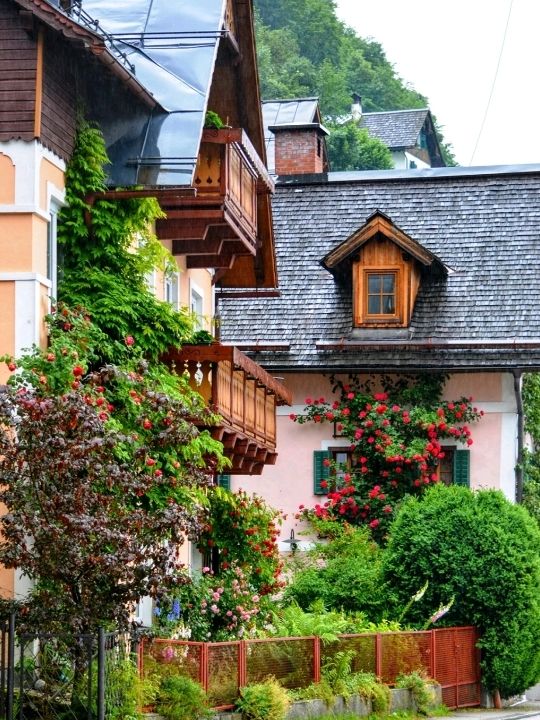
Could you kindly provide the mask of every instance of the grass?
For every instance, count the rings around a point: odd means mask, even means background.
[[[365,720],[417,720],[420,716],[411,711],[396,711],[396,712],[384,715],[385,714],[372,714]],[[358,715],[353,713],[339,714],[329,713],[321,716],[317,716],[316,720],[358,720]],[[451,714],[451,712],[446,706],[442,705],[430,710],[429,715],[431,717],[439,717]]]

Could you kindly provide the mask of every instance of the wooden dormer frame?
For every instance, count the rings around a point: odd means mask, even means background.
[[[352,275],[353,299],[353,327],[385,328],[392,327],[401,328],[409,326],[416,298],[420,285],[422,269],[428,268],[445,275],[449,270],[436,256],[405,233],[380,211],[376,211],[367,220],[365,224],[322,259],[321,265],[336,276]],[[386,312],[370,312],[368,305],[368,287],[370,275],[392,275],[394,280],[393,292],[385,295],[387,299],[392,296],[394,300],[393,307]],[[384,304],[382,298],[384,294],[381,289],[381,309]]]

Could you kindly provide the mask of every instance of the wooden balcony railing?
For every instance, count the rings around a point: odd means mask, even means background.
[[[231,472],[235,474],[260,474],[265,464],[274,464],[276,460],[276,406],[283,404],[291,404],[292,399],[290,391],[258,365],[235,347],[215,343],[211,345],[185,346],[177,351],[171,351],[166,357],[167,362],[175,364],[177,372],[182,372],[189,376],[190,385],[200,393],[211,408],[221,416],[221,422],[210,429],[214,438],[223,442],[225,454],[232,460]]]
[[[194,195],[179,197],[168,203],[161,203],[168,218],[158,220],[156,224],[157,236],[163,240],[172,240],[173,255],[186,255],[188,268],[206,267],[230,268],[238,256],[255,256],[257,250],[258,228],[258,193],[274,191],[274,183],[243,129],[227,129],[218,130],[206,129],[203,134],[193,182]]]

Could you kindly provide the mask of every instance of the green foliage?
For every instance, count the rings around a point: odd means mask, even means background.
[[[167,720],[195,720],[210,716],[206,694],[204,690],[200,684],[185,676],[174,676],[164,677],[161,682],[157,698],[156,707],[157,712]]]
[[[156,358],[171,347],[177,347],[193,333],[193,323],[187,311],[177,312],[167,303],[158,300],[147,286],[147,275],[155,269],[166,272],[176,269],[171,257],[151,231],[153,221],[163,215],[156,200],[152,198],[117,200],[100,199],[98,195],[106,190],[104,165],[108,162],[103,138],[99,130],[81,122],[74,150],[66,172],[66,206],[59,215],[58,240],[62,256],[62,274],[58,298],[69,306],[83,307],[110,341],[101,348],[102,362],[120,362],[119,347],[126,337],[134,337],[146,356]],[[90,205],[91,194],[97,195]]]
[[[319,543],[308,555],[304,564],[294,575],[285,592],[285,599],[294,599],[302,608],[307,609],[317,600],[321,601],[326,608],[354,613],[363,613],[371,620],[380,619],[384,605],[383,585],[381,571],[381,551],[371,538],[367,529],[340,525],[343,529],[337,536],[324,544]]]
[[[112,720],[140,720],[142,716],[138,709],[144,704],[144,697],[148,683],[140,679],[137,667],[131,660],[126,659],[109,665],[107,672],[106,697],[106,717]]]
[[[244,720],[284,720],[288,709],[290,705],[290,700],[287,692],[273,677],[264,682],[255,684],[249,685],[241,689],[241,695],[237,702],[237,707],[242,713]]]
[[[270,596],[282,587],[281,566],[276,540],[278,531],[277,524],[281,522],[280,514],[267,506],[262,498],[241,491],[234,493],[214,485],[208,489],[203,500],[207,519],[196,539],[197,545],[208,564],[199,575],[184,578],[178,589],[160,607],[156,622],[160,634],[170,637],[188,637],[193,640],[227,640],[252,635],[266,622],[272,603]]]
[[[540,673],[540,558],[540,530],[524,509],[509,502],[498,491],[482,491],[474,493],[463,487],[434,486],[421,498],[409,498],[403,505],[393,525],[384,557],[384,576],[392,589],[396,606],[403,606],[414,592],[429,579],[429,585],[422,600],[410,608],[408,615],[411,621],[421,627],[429,615],[434,614],[454,596],[455,602],[438,624],[450,625],[475,625],[481,634],[483,682],[490,689],[499,689],[504,697],[520,693],[538,680]]]
[[[278,609],[272,615],[271,624],[265,627],[265,634],[278,637],[293,637],[318,636],[324,644],[335,642],[340,634],[346,633],[382,632],[402,630],[398,623],[383,620],[378,623],[371,622],[363,613],[346,613],[334,610],[326,610],[320,601],[316,601],[311,607],[309,611],[305,611],[294,602]]]
[[[370,111],[425,107],[426,99],[403,82],[396,74],[379,43],[361,38],[351,29],[338,20],[333,3],[325,0],[255,0],[257,39],[262,94],[264,99],[302,97],[316,95],[320,97],[322,112],[327,119],[336,119],[350,110],[352,91],[361,92],[365,110]]]
[[[205,115],[205,121],[204,126],[205,128],[220,129],[224,128],[225,124],[219,115],[215,111],[208,110]]]
[[[532,450],[526,450],[524,454],[524,464],[523,469],[524,473],[523,504],[535,519],[540,524],[540,373],[528,373],[524,375],[522,392],[524,409],[525,430],[530,435],[533,445]]]
[[[528,373],[523,376],[523,386],[522,391],[524,407],[525,423],[525,429],[530,435],[535,445],[540,447],[540,373]]]
[[[525,450],[524,455],[524,476],[523,505],[535,520],[540,524],[540,453],[538,450],[532,451]]]
[[[353,665],[355,653],[353,649],[345,651],[338,651],[326,658],[321,669],[321,681],[310,685],[306,688],[296,691],[291,695],[296,699],[308,699],[319,698],[323,700],[329,705],[339,696],[349,698],[353,695],[358,695],[370,703],[374,713],[387,713],[390,705],[390,691],[388,687],[378,681],[373,673],[353,672]]]
[[[400,675],[396,678],[395,687],[406,689],[410,691],[416,707],[417,712],[422,715],[428,715],[429,711],[436,701],[436,696],[433,685],[428,679],[418,671]]]
[[[391,169],[393,165],[392,156],[387,146],[377,138],[371,137],[366,129],[360,128],[354,120],[343,124],[329,125],[330,135],[327,139],[327,144],[330,166],[333,171],[373,170],[380,169]]]

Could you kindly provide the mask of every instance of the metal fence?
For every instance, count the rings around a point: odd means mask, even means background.
[[[480,676],[479,653],[476,647],[478,635],[474,627],[458,627],[429,631],[343,635],[334,643],[322,644],[318,637],[287,638],[273,638],[215,643],[193,642],[161,639],[145,640],[140,649],[140,667],[143,675],[160,669],[188,676],[200,682],[207,692],[213,707],[223,709],[232,707],[242,686],[274,677],[287,689],[302,688],[320,680],[322,666],[339,651],[353,650],[352,672],[372,672],[386,684],[393,685],[398,675],[419,671],[436,680],[442,687],[443,703],[452,708],[480,705]]]
[[[101,629],[97,634],[75,635],[60,635],[18,632],[14,614],[0,621],[0,720],[102,720],[115,717],[115,709],[122,706],[124,698],[126,663],[135,663],[137,648],[132,637],[128,634],[116,632],[107,633]]]

